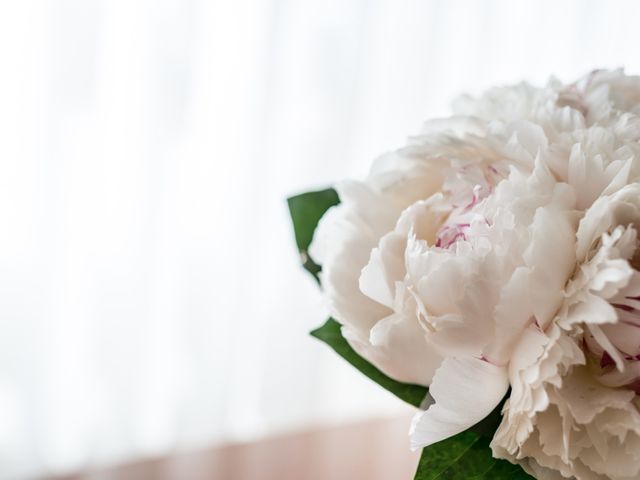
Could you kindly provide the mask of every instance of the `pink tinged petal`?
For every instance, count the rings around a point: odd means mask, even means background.
[[[635,380],[626,385],[626,388],[631,390],[635,392],[638,395],[640,395],[640,378],[636,378]]]
[[[630,385],[633,385],[635,389],[637,383],[640,378],[640,362],[634,362],[626,365],[624,371],[613,370],[604,374],[598,378],[599,382],[606,386],[613,387],[618,387]]]
[[[640,327],[640,311],[636,306],[626,305],[612,304],[617,310],[619,321],[618,323],[621,323],[638,327]]]
[[[470,223],[456,223],[451,225],[445,225],[440,229],[436,235],[436,241],[435,246],[441,248],[448,248],[459,240],[466,240],[466,233],[470,226]]]
[[[611,356],[605,351],[603,353],[599,364],[601,368],[606,368],[606,367],[615,365],[615,362]]]
[[[623,323],[622,322],[612,325],[603,325],[601,328],[603,332],[617,349],[625,354],[625,356],[634,357],[640,354],[640,324],[633,323]]]
[[[500,402],[506,393],[509,385],[506,367],[499,367],[477,358],[469,358],[461,359],[449,357],[444,360],[436,372],[430,388],[430,394],[435,401],[426,411],[416,415],[411,430],[411,448],[415,450],[443,440],[464,431],[486,417]]]
[[[619,295],[615,300],[615,301],[611,303],[615,308],[623,310],[627,312],[637,312],[636,315],[640,315],[640,301],[637,300],[636,297],[624,297],[620,298]]]
[[[640,312],[638,309],[637,302],[633,301],[632,305],[628,304],[630,303],[627,299],[627,303],[618,303],[612,302],[611,306],[618,310],[618,317],[621,322],[626,323],[632,324],[640,326]]]
[[[615,363],[616,367],[620,371],[624,370],[624,362],[622,357],[619,352],[602,330],[598,325],[592,324],[587,324],[587,328],[593,336],[597,343],[608,353]]]

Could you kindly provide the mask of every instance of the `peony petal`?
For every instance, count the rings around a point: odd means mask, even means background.
[[[351,181],[339,183],[336,187],[342,203],[328,210],[319,223],[309,250],[311,257],[323,267],[319,276],[329,304],[330,313],[337,321],[355,331],[363,338],[368,337],[370,328],[379,320],[390,313],[389,309],[365,296],[359,289],[359,278],[361,270],[368,262],[371,250],[376,246],[381,236],[392,229],[398,212],[389,206],[382,197],[363,183]]]
[[[517,340],[521,335],[533,313],[533,307],[531,303],[531,293],[529,287],[529,269],[525,267],[519,267],[514,272],[511,278],[502,290],[500,301],[496,307],[495,316],[496,327],[493,340],[483,351],[483,355],[494,363],[502,365],[507,364]]]
[[[344,326],[341,333],[358,354],[370,361],[383,372],[392,378],[402,382],[428,386],[431,382],[436,370],[442,362],[442,358],[428,342],[425,337],[424,332],[415,319],[408,319],[396,314],[393,314],[379,322],[372,330],[371,334],[373,342],[363,341],[354,333]]]
[[[614,194],[598,198],[585,213],[579,225],[577,236],[577,261],[583,261],[595,242],[601,238],[602,234],[610,230],[613,226],[632,224],[640,219],[640,184],[634,183],[624,187]]]
[[[616,324],[602,325],[601,329],[617,349],[621,351],[625,355],[635,357],[640,354],[640,325],[636,321],[635,317],[633,323],[625,321]]]
[[[411,448],[415,450],[432,444],[462,432],[483,419],[498,405],[506,393],[509,385],[506,368],[493,365],[483,360],[472,358],[459,359],[450,357],[444,360],[436,372],[429,392],[435,401],[426,411],[416,415],[411,430]]]
[[[626,365],[624,371],[621,372],[616,369],[610,371],[598,378],[599,382],[606,386],[613,387],[619,387],[631,384],[640,378],[640,362],[634,362]]]
[[[392,309],[393,303],[396,296],[395,283],[402,280],[406,272],[404,257],[407,246],[407,236],[411,235],[432,243],[436,233],[435,226],[439,225],[438,216],[430,210],[430,200],[415,202],[402,212],[394,230],[382,237],[377,248],[372,249],[368,264],[362,270],[359,280],[360,290],[371,299]],[[431,197],[435,200],[442,195]]]
[[[633,164],[633,158],[623,162],[622,161],[619,169],[611,181],[601,194],[606,195],[612,194],[618,191],[624,187],[628,182],[630,174],[631,169]]]
[[[588,329],[595,339],[602,347],[611,357],[615,361],[616,367],[619,371],[624,371],[624,362],[619,352],[616,348],[598,325],[594,324],[587,324]]]
[[[406,247],[406,238],[394,232],[391,232],[382,238],[379,246],[371,251],[371,255],[368,263],[362,270],[359,280],[359,287],[362,293],[379,303],[392,309],[395,296],[395,283],[403,278],[405,273],[404,264],[404,251]]]
[[[542,149],[542,152],[548,148],[548,140],[543,130],[540,126],[525,120],[519,120],[515,121],[507,127],[517,137],[519,146],[529,154],[531,163]]]
[[[595,295],[589,293],[584,296],[584,300],[572,306],[566,318],[561,318],[557,321],[563,328],[568,329],[572,328],[572,325],[580,323],[593,324],[600,324],[615,323],[617,320],[617,315],[614,308],[605,300]]]
[[[559,308],[564,297],[562,292],[575,267],[575,233],[577,225],[577,218],[572,210],[575,203],[575,196],[572,188],[564,184],[558,184],[555,190],[553,200],[550,204],[537,209],[531,227],[531,237],[530,244],[523,256],[531,271],[531,277],[529,289],[533,312],[540,327],[544,330]]]

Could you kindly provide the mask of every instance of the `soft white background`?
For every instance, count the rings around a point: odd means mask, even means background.
[[[298,267],[284,197],[349,176],[362,176],[373,156],[397,146],[427,118],[447,114],[449,101],[458,93],[525,79],[542,84],[551,72],[568,81],[592,68],[626,66],[629,72],[640,73],[640,3],[632,1],[216,0],[48,0],[0,2],[0,478],[22,478],[233,440],[247,439],[293,428],[396,412],[402,408],[392,397],[366,381],[306,333],[325,319],[322,301],[312,280]]]

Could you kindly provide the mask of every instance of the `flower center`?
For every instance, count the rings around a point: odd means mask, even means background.
[[[438,229],[435,236],[435,246],[440,248],[447,249],[459,242],[468,240],[473,220],[486,220],[483,216],[479,216],[473,209],[492,194],[497,184],[506,177],[505,167],[498,162],[461,163],[451,171],[443,186],[445,198],[440,207],[440,211],[446,215],[446,220]]]
[[[466,232],[470,226],[470,223],[455,223],[457,224],[450,225],[444,224],[438,231],[436,235],[436,240],[435,247],[448,248],[460,239],[465,240],[467,239]]]

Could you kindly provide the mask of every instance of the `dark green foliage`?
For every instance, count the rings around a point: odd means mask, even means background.
[[[467,431],[435,444],[423,450],[414,480],[500,480],[504,479],[515,480],[522,480],[533,479],[520,466],[512,464],[506,461],[493,458],[490,447],[490,438],[479,435],[471,431]]]
[[[332,188],[323,190],[305,193],[291,197],[287,200],[294,229],[296,242],[304,268],[312,274],[317,280],[321,267],[315,263],[308,254],[308,250],[312,240],[314,232],[320,219],[329,208],[339,203],[339,198],[337,192]]]
[[[358,370],[375,382],[401,399],[417,407],[421,404],[429,389],[422,386],[402,383],[392,379],[383,373],[356,353],[344,338],[341,333],[341,325],[333,319],[329,319],[323,326],[311,332],[311,335],[326,343]]]

